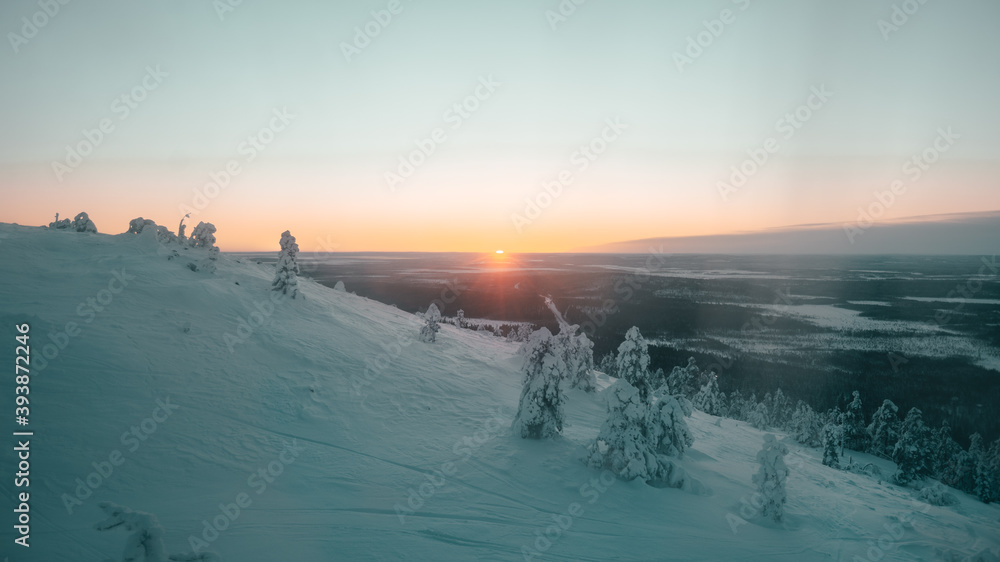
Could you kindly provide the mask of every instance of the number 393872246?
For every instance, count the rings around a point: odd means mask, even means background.
[[[17,345],[15,349],[15,414],[16,422],[22,426],[27,426],[30,412],[29,408],[30,362],[30,350],[29,339],[30,326],[26,323],[15,325],[18,333],[15,337]]]

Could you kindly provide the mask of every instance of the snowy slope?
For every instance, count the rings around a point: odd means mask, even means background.
[[[81,234],[0,224],[0,319],[11,357],[15,323],[31,322],[33,355],[70,321],[81,329],[32,381],[32,548],[13,547],[11,525],[2,524],[0,552],[14,560],[77,561],[120,557],[126,534],[92,530],[103,517],[97,503],[111,501],[158,515],[169,552],[190,552],[190,536],[202,538],[206,520],[221,522],[210,548],[225,561],[415,560],[523,560],[526,547],[534,560],[954,560],[989,549],[1000,554],[1000,510],[953,490],[962,503],[948,508],[917,503],[906,489],[821,466],[818,452],[790,444],[789,516],[784,528],[753,521],[751,476],[764,434],[742,424],[696,412],[690,423],[696,442],[681,464],[709,490],[703,495],[608,479],[579,460],[604,418],[601,396],[572,392],[563,438],[532,443],[509,435],[520,389],[516,344],[444,324],[436,344],[416,342],[419,320],[397,309],[301,279],[303,299],[268,306],[273,268],[222,255],[215,273],[186,268],[194,249],[173,260],[151,236]],[[112,458],[124,461],[69,513],[63,499]],[[0,497],[13,499],[11,448],[4,448]],[[239,497],[250,502],[233,518],[220,511]],[[167,416],[157,407],[168,402],[178,407]],[[243,325],[266,320],[249,334]],[[125,436],[134,427],[143,440]]]

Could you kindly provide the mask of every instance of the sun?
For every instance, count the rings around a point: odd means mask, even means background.
[[[502,250],[496,250],[495,254],[504,254],[504,251]]]

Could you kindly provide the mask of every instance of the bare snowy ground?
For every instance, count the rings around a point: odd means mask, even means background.
[[[300,279],[304,300],[270,302],[271,267],[223,256],[215,273],[187,269],[191,249],[172,261],[152,238],[77,234],[1,224],[0,321],[31,323],[36,356],[73,321],[79,328],[33,378],[32,549],[15,553],[18,560],[74,561],[119,557],[126,535],[92,530],[103,517],[97,503],[111,501],[159,516],[169,552],[189,552],[194,536],[228,561],[417,560],[524,560],[631,560],[962,560],[971,555],[994,561],[1000,553],[1000,510],[953,490],[961,503],[948,508],[916,503],[910,490],[820,465],[818,452],[791,444],[788,516],[785,525],[766,524],[755,517],[751,476],[764,433],[739,423],[696,413],[690,422],[696,441],[682,463],[708,490],[700,495],[611,479],[578,460],[605,417],[601,396],[572,392],[563,437],[538,443],[514,438],[507,431],[520,390],[516,344],[444,324],[435,345],[417,342],[418,319],[391,307]],[[109,475],[93,477],[117,451],[124,460]],[[0,479],[0,496],[13,498],[12,480]],[[3,525],[3,553],[11,552],[12,529]],[[175,407],[165,419],[156,409],[165,400]],[[4,467],[13,465],[9,446],[3,456]],[[123,439],[135,427],[143,439]],[[248,498],[237,513],[228,506]]]

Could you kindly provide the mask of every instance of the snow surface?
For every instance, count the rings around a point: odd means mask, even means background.
[[[15,560],[74,561],[120,557],[126,535],[93,530],[105,516],[97,505],[106,500],[157,516],[168,553],[190,552],[189,536],[201,536],[204,524],[245,491],[252,501],[210,545],[223,561],[423,560],[523,560],[524,546],[538,553],[532,560],[872,560],[955,560],[988,550],[1000,554],[1000,507],[985,505],[954,489],[959,505],[939,508],[916,502],[912,491],[868,477],[822,467],[819,451],[789,443],[786,518],[782,526],[754,518],[752,476],[764,434],[746,425],[696,412],[688,422],[696,442],[678,463],[708,489],[704,494],[653,488],[641,482],[607,481],[580,460],[606,417],[602,393],[569,392],[563,436],[547,441],[521,440],[508,431],[521,388],[516,344],[445,324],[433,345],[415,341],[421,321],[397,309],[300,279],[301,299],[281,301],[254,332],[230,348],[224,339],[269,300],[273,267],[222,254],[215,274],[185,268],[187,249],[170,261],[152,236],[88,234],[0,224],[0,319],[11,336],[13,323],[30,322],[34,355],[66,321],[80,324],[80,331],[32,380],[32,527],[30,552],[14,551],[11,524],[2,525],[0,553]],[[61,500],[117,449],[126,459],[70,515]],[[120,436],[153,415],[158,399],[178,406],[133,452]],[[90,298],[101,298],[116,273],[135,277],[88,321],[77,309]],[[264,489],[247,478],[268,466],[281,470]],[[401,520],[396,509],[421,489],[428,496]],[[0,497],[13,498],[12,478],[0,478]],[[889,475],[892,464],[855,453],[853,459],[878,464]],[[3,467],[13,467],[12,447],[4,447]],[[600,391],[615,381],[599,374]]]

